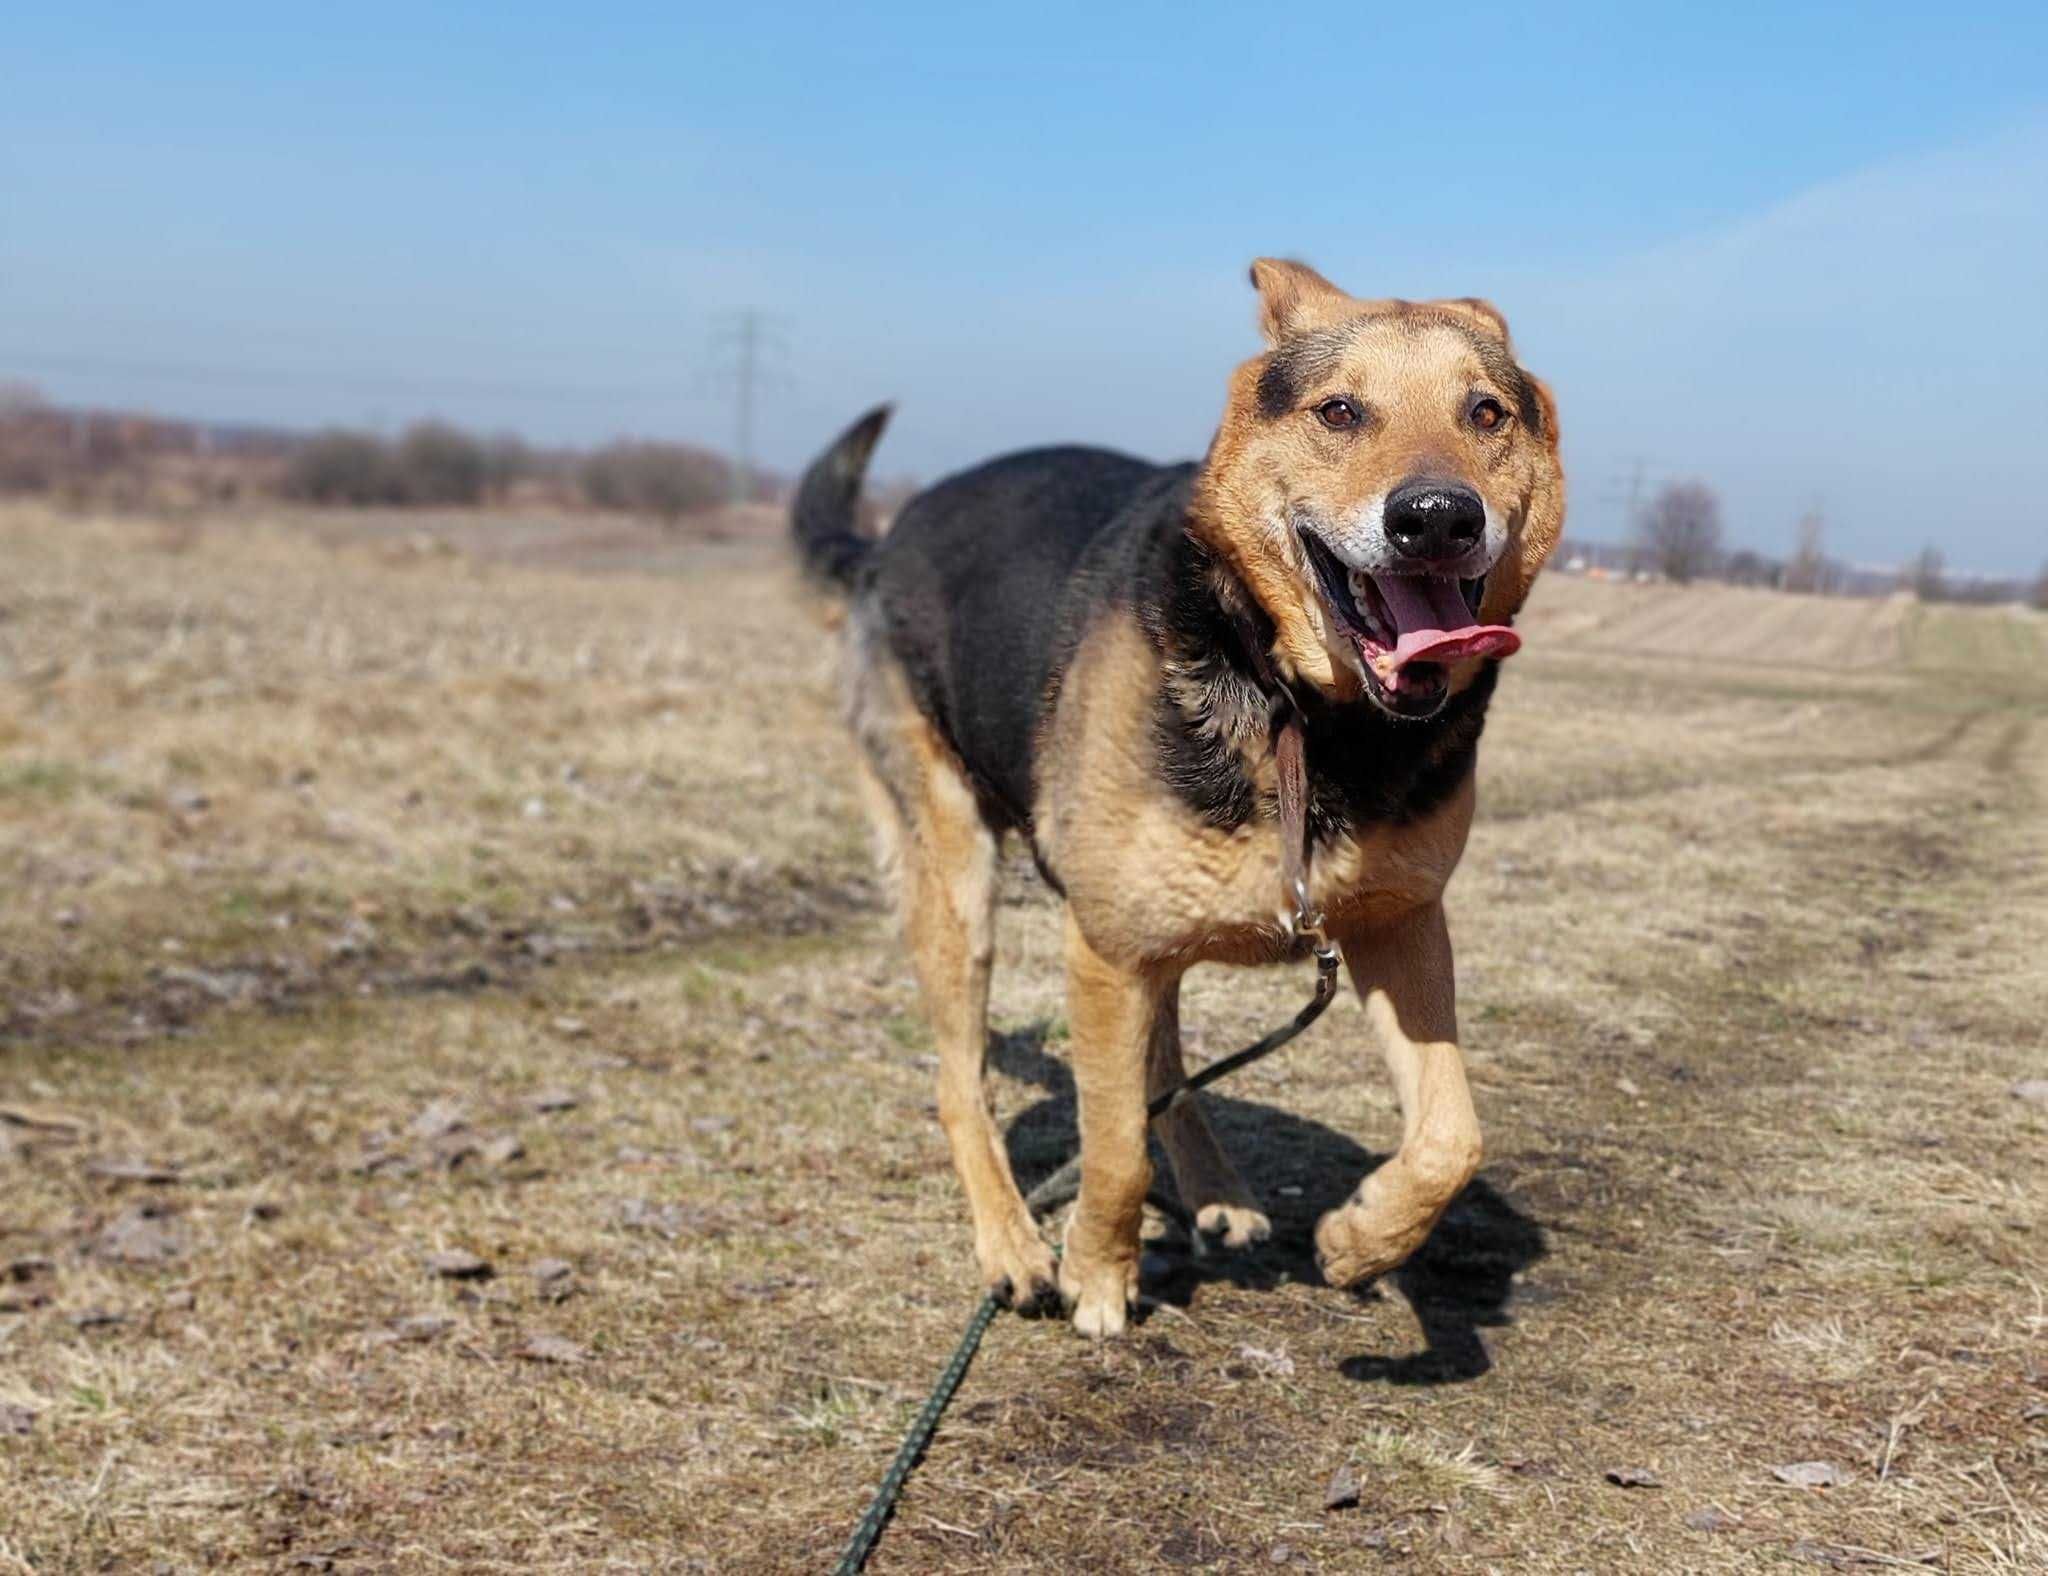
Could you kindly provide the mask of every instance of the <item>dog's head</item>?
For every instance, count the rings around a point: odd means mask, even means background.
[[[1393,716],[1433,716],[1479,658],[1510,655],[1520,640],[1505,624],[1520,607],[1561,531],[1564,501],[1555,407],[1547,387],[1517,364],[1502,315],[1486,302],[1464,299],[1417,303],[1353,298],[1303,264],[1263,259],[1251,265],[1268,350],[1236,370],[1225,415],[1203,471],[1196,526],[1236,572],[1276,625],[1279,652],[1299,678],[1338,700],[1366,694]]]

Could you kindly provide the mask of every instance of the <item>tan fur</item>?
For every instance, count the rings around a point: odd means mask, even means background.
[[[865,799],[882,843],[900,873],[904,933],[916,970],[939,1061],[937,1094],[940,1119],[973,1216],[976,1254],[985,1283],[1020,1305],[1032,1303],[1056,1287],[1053,1259],[1017,1188],[1005,1146],[990,1111],[985,1085],[988,986],[992,959],[996,838],[979,817],[971,786],[955,756],[917,709],[894,663],[871,659],[856,671],[865,690],[856,700],[856,721],[867,757],[862,777]]]
[[[1069,911],[1066,926],[1066,966],[1081,1149],[1081,1190],[1068,1224],[1060,1267],[1060,1284],[1078,1332],[1093,1337],[1120,1334],[1138,1291],[1139,1240],[1143,1203],[1151,1181],[1145,1110],[1149,1053],[1155,1026],[1176,977],[1164,970],[1135,971],[1101,957]]]
[[[1056,1276],[1078,1331],[1095,1337],[1120,1333],[1138,1292],[1139,1224],[1148,1187],[1145,1102],[1182,1076],[1178,1013],[1180,975],[1196,962],[1264,963],[1295,955],[1280,894],[1275,826],[1263,819],[1226,831],[1204,821],[1156,771],[1155,704],[1181,681],[1131,617],[1111,614],[1090,625],[1067,669],[1041,739],[1033,823],[1040,856],[1066,885],[1065,948],[1083,1179]],[[1354,508],[1418,471],[1458,476],[1477,488],[1509,532],[1488,584],[1483,616],[1500,622],[1519,608],[1561,528],[1563,501],[1554,401],[1531,379],[1542,420],[1484,437],[1465,418],[1476,389],[1513,406],[1521,381],[1500,313],[1475,298],[1419,303],[1352,298],[1304,265],[1263,260],[1253,266],[1263,331],[1276,347],[1319,333],[1331,391],[1370,397],[1377,419],[1368,442],[1258,410],[1264,355],[1241,365],[1192,502],[1192,526],[1222,557],[1274,623],[1276,665],[1337,699],[1360,694],[1286,519],[1303,499],[1326,511]],[[1480,1134],[1456,1039],[1454,967],[1440,899],[1464,849],[1475,801],[1470,777],[1434,811],[1402,825],[1376,824],[1317,846],[1311,894],[1326,914],[1402,1102],[1401,1148],[1316,1228],[1319,1256],[1334,1285],[1386,1272],[1414,1252],[1479,1163]],[[907,933],[940,1053],[940,1115],[970,1201],[983,1279],[1025,1297],[1052,1274],[1052,1262],[1019,1196],[982,1088],[995,848],[962,767],[914,704],[901,673],[853,621],[851,716],[874,773],[868,799],[887,844],[899,850]],[[1183,1202],[1226,1247],[1258,1240],[1270,1227],[1192,1100],[1162,1118],[1159,1129]],[[1259,742],[1244,763],[1264,795],[1274,790],[1274,765]]]
[[[1289,952],[1273,825],[1261,820],[1227,831],[1209,824],[1161,783],[1150,767],[1151,709],[1161,678],[1157,654],[1134,623],[1119,619],[1096,626],[1079,649],[1045,740],[1046,771],[1034,817],[1042,851],[1065,876],[1068,904],[1099,951],[1136,969],[1159,961],[1257,963],[1274,961]],[[1338,926],[1370,926],[1436,899],[1460,858],[1473,807],[1469,780],[1437,811],[1403,827],[1379,825],[1320,847],[1312,864],[1312,894]],[[1254,766],[1261,788],[1272,790],[1271,759]]]
[[[1322,1217],[1315,1240],[1327,1280],[1347,1285],[1394,1268],[1420,1246],[1446,1207],[1476,1172],[1481,1153],[1480,1133],[1457,1042],[1452,955],[1441,903],[1431,902],[1380,928],[1350,930],[1341,941],[1346,963],[1393,1078],[1403,1113],[1403,1138],[1399,1151],[1366,1179],[1348,1203]]]
[[[1427,302],[1351,297],[1303,264],[1262,259],[1251,270],[1260,294],[1260,327],[1276,350],[1306,334],[1342,332],[1344,344],[1319,386],[1327,394],[1365,395],[1383,420],[1368,437],[1329,433],[1310,419],[1275,420],[1260,414],[1256,389],[1269,357],[1254,357],[1235,370],[1223,419],[1209,453],[1196,503],[1197,526],[1254,593],[1278,627],[1276,654],[1285,669],[1339,698],[1354,698],[1361,690],[1343,642],[1310,586],[1307,564],[1287,520],[1290,509],[1306,505],[1327,517],[1342,516],[1419,472],[1452,475],[1474,487],[1510,528],[1509,547],[1489,579],[1482,617],[1501,623],[1519,610],[1562,529],[1564,498],[1554,399],[1539,379],[1529,378],[1544,415],[1540,433],[1515,420],[1499,439],[1476,433],[1460,419],[1470,395],[1489,393],[1513,408],[1514,392],[1492,375],[1488,359],[1512,366],[1513,350],[1504,318],[1490,304],[1470,297]],[[1477,669],[1469,662],[1453,669],[1453,687],[1462,688]]]

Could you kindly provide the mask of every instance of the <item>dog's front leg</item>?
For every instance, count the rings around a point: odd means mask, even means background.
[[[1068,1226],[1058,1275],[1077,1332],[1092,1338],[1121,1334],[1138,1295],[1141,1215],[1151,1178],[1147,1147],[1146,1087],[1148,1052],[1154,1021],[1176,981],[1125,968],[1102,957],[1086,940],[1070,912],[1066,919],[1067,986],[1081,1149],[1081,1187]]]
[[[1479,1129],[1456,1038],[1454,964],[1441,903],[1430,903],[1384,927],[1344,938],[1344,957],[1393,1077],[1404,1117],[1400,1150],[1368,1177],[1345,1204],[1323,1216],[1316,1230],[1317,1259],[1329,1284],[1344,1287],[1395,1268],[1419,1247],[1444,1211],[1475,1173],[1482,1155]]]

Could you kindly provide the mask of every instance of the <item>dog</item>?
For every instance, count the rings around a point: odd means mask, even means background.
[[[1452,951],[1441,900],[1473,820],[1475,752],[1501,662],[1520,644],[1511,624],[1563,528],[1564,490],[1553,394],[1517,362],[1503,316],[1484,300],[1355,299],[1300,262],[1261,259],[1250,267],[1266,349],[1236,368],[1216,435],[1201,463],[1161,467],[1097,448],[1053,447],[998,458],[919,492],[879,537],[862,528],[862,479],[889,408],[855,422],[801,478],[791,515],[800,562],[843,616],[845,707],[860,759],[863,797],[900,890],[903,928],[938,1051],[938,1113],[970,1205],[980,1277],[1000,1302],[1027,1312],[1065,1306],[1082,1336],[1120,1335],[1138,1298],[1142,1205],[1151,1186],[1146,1101],[1183,1077],[1177,1003],[1181,976],[1195,963],[1264,964],[1302,956],[1304,943],[1277,894],[1275,707],[1295,708],[1305,744],[1311,899],[1362,1000],[1402,1105],[1401,1147],[1315,1227],[1316,1259],[1331,1285],[1356,1285],[1396,1267],[1418,1247],[1481,1162],[1481,1138],[1456,1033]],[[1021,1197],[983,1085],[996,861],[1005,834],[1021,835],[1063,906],[1066,986],[1079,1114],[1081,1185],[1057,1260]],[[1269,1235],[1270,1221],[1190,1099],[1156,1124],[1180,1199],[1207,1245],[1238,1250]]]

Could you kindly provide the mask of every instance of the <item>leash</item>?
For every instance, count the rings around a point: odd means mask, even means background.
[[[1282,841],[1282,880],[1293,938],[1310,946],[1319,971],[1313,996],[1291,1019],[1259,1040],[1187,1076],[1147,1103],[1148,1124],[1216,1081],[1277,1051],[1313,1024],[1335,998],[1339,955],[1310,899],[1304,720],[1291,692],[1274,675],[1264,645],[1253,638],[1245,643],[1273,701],[1273,717],[1279,827]],[[1001,1305],[993,1295],[986,1295],[971,1317],[961,1339],[911,1425],[834,1570],[836,1576],[858,1576],[896,1506],[908,1478],[925,1451]],[[1078,1156],[1033,1189],[1025,1203],[1034,1213],[1063,1201],[1079,1177]]]

